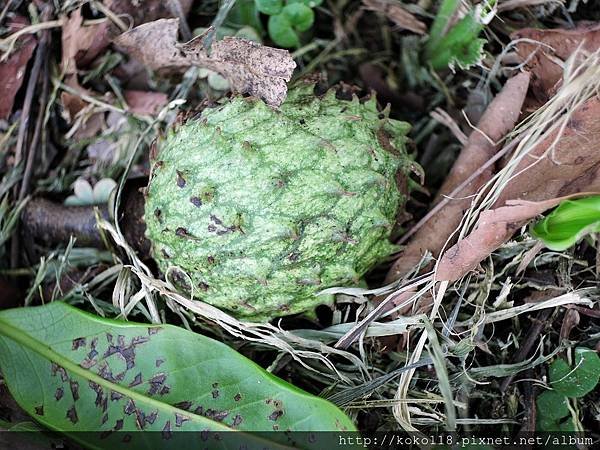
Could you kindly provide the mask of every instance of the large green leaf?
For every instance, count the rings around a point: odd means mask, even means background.
[[[298,47],[300,45],[300,41],[298,35],[294,29],[292,24],[285,14],[277,14],[269,17],[268,24],[268,30],[270,38],[279,46],[286,48]]]
[[[287,17],[289,21],[295,29],[302,32],[308,30],[312,27],[314,20],[314,14],[313,10],[309,7],[301,3],[292,3],[287,5],[283,8],[282,13]]]
[[[568,400],[564,395],[552,390],[548,390],[539,395],[536,402],[539,416],[549,420],[559,420],[569,415]]]
[[[46,427],[65,433],[90,448],[190,448],[190,439],[209,439],[208,448],[237,448],[240,441],[249,448],[282,448],[289,443],[289,435],[272,431],[356,430],[351,420],[331,403],[307,393],[272,375],[222,343],[174,326],[145,325],[102,319],[58,301],[42,307],[20,308],[0,312],[0,368],[11,393],[20,406]],[[302,448],[324,448],[315,436],[299,434],[304,441],[294,443]],[[268,434],[221,433],[231,430],[272,432]],[[132,433],[141,429],[159,433]],[[196,431],[202,433],[175,433],[178,431]]]
[[[584,396],[593,390],[597,386],[600,375],[600,358],[595,351],[584,347],[580,347],[575,349],[575,365],[572,369],[563,359],[558,359],[553,362],[549,369],[550,384],[553,389],[564,396],[576,398]]]

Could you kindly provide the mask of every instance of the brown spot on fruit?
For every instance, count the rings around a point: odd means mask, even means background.
[[[241,394],[242,393],[237,393],[234,397],[234,401],[238,402],[239,401],[240,401],[242,397]]]
[[[35,412],[36,415],[43,416],[44,414],[44,407],[43,405],[39,405],[34,408]]]
[[[158,358],[157,360],[156,358],[155,365],[157,368],[165,362],[165,360],[161,358]]]
[[[202,201],[199,197],[193,196],[194,197],[190,197],[190,201],[193,205],[197,207],[201,207],[202,205]]]
[[[54,396],[56,400],[57,401],[61,400],[64,395],[64,389],[61,387],[60,387],[56,389]]]
[[[377,138],[380,145],[386,150],[392,154],[396,156],[400,155],[397,149],[393,146],[391,142],[389,133],[382,127],[377,131]]]
[[[123,427],[124,421],[123,419],[119,419],[115,422],[114,431],[118,431],[122,429]]]
[[[177,178],[177,186],[180,188],[184,188],[186,185],[186,181],[184,177],[182,172],[178,170],[176,170]]]

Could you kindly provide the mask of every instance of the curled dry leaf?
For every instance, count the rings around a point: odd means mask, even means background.
[[[77,68],[85,66],[92,62],[111,42],[110,31],[111,24],[108,20],[92,25],[83,26],[83,18],[81,14],[81,8],[77,8],[69,17],[63,17],[62,34],[62,69],[66,75],[71,75],[77,73]]]
[[[401,4],[387,0],[363,0],[362,3],[366,9],[384,14],[387,18],[393,22],[398,28],[411,31],[417,34],[423,35],[426,33],[427,29],[426,25],[418,19],[401,5]]]
[[[573,308],[569,308],[565,313],[561,327],[560,332],[560,336],[561,340],[568,339],[570,335],[572,330],[579,324],[580,320],[580,315],[578,311]]]
[[[12,111],[15,96],[22,84],[24,80],[27,65],[35,49],[37,42],[36,37],[30,33],[18,39],[17,44],[17,49],[5,60],[0,62],[0,119],[6,119]],[[20,16],[16,16],[8,27],[10,33],[16,32],[24,26],[28,25],[27,20]]]
[[[472,195],[493,176],[493,166],[487,169],[455,195],[456,199],[443,200],[449,195],[482,166],[496,153],[498,146],[494,143],[501,140],[514,126],[519,116],[529,83],[529,73],[523,72],[508,80],[501,92],[492,101],[475,129],[470,135],[458,158],[435,199],[434,204],[446,201],[445,205],[435,213],[418,230],[388,273],[386,281],[391,282],[403,276],[417,265],[427,251],[437,256],[450,236],[459,225],[465,210],[469,208]]]
[[[295,63],[287,50],[275,49],[244,39],[229,37],[213,43],[209,55],[203,44],[203,36],[199,36],[184,44],[177,43],[178,19],[159,19],[139,26],[117,37],[114,42],[131,55],[153,70],[181,70],[193,66],[199,66],[218,72],[229,81],[234,91],[250,94],[263,99],[270,105],[278,106],[284,101],[287,91],[287,84],[295,67]]]
[[[495,209],[483,211],[480,215],[475,230],[444,253],[439,263],[436,275],[437,281],[455,281],[471,270],[509,237],[528,220],[542,213],[548,209],[557,205],[565,198],[559,198],[541,202],[532,202],[516,200],[508,200],[506,205]]]
[[[600,48],[600,24],[589,25],[585,24],[571,30],[553,29],[544,30],[529,28],[518,30],[511,35],[511,39],[525,39],[517,43],[516,51],[525,64],[527,69],[532,72],[532,92],[537,100],[543,102],[553,96],[559,85],[563,75],[562,63],[568,59],[581,44],[583,50],[592,52]]]
[[[127,103],[129,111],[139,114],[150,115],[157,114],[163,106],[165,106],[168,102],[168,96],[161,92],[157,92],[133,90],[126,90],[124,93],[124,98]]]
[[[437,279],[452,281],[456,280],[477,266],[480,262],[512,236],[514,232],[528,221],[547,209],[557,205],[562,200],[571,196],[600,192],[600,111],[600,98],[594,97],[587,101],[573,113],[553,151],[548,150],[556,139],[558,131],[551,133],[520,161],[515,170],[515,175],[504,189],[494,209],[482,212],[473,232],[448,250],[441,259],[438,266]]]

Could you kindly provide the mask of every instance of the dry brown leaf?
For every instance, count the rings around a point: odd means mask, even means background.
[[[529,81],[529,74],[524,72],[508,80],[503,89],[488,106],[477,127],[470,135],[458,158],[435,199],[434,204],[439,203],[488,161],[497,151],[496,143],[512,130],[519,116],[522,104],[526,94]],[[412,270],[419,262],[427,251],[437,256],[450,236],[459,225],[465,210],[471,206],[471,196],[493,176],[493,167],[490,167],[473,180],[456,195],[457,199],[451,199],[438,211],[429,218],[411,239],[388,273],[386,282],[392,282]]]
[[[128,106],[128,110],[134,113],[148,115],[153,115],[159,112],[161,108],[168,103],[168,96],[165,94],[160,92],[156,92],[133,90],[127,90],[123,93]]]
[[[454,281],[473,269],[492,252],[509,239],[526,222],[544,210],[556,205],[556,200],[560,201],[565,198],[587,192],[600,192],[600,108],[600,99],[594,96],[573,113],[567,126],[552,152],[548,151],[557,136],[558,131],[551,133],[526,156],[522,160],[515,170],[515,175],[504,189],[492,210],[485,211],[481,214],[474,231],[447,251],[443,256],[438,266],[437,280]],[[513,206],[522,204],[520,208]]]
[[[28,34],[17,40],[17,49],[5,60],[0,63],[0,119],[6,119],[12,111],[15,96],[22,85],[25,76],[27,65],[36,47],[37,43],[35,36]],[[11,33],[17,31],[28,24],[27,20],[20,16],[16,16],[8,27]]]
[[[503,206],[509,199],[519,199],[533,201],[541,201],[587,191],[600,191],[600,97],[592,97],[573,112],[564,131],[552,152],[547,151],[556,139],[558,131],[551,133],[526,156],[519,163],[510,182],[502,191],[494,207]]]
[[[110,31],[111,24],[108,19],[101,23],[92,25],[84,26],[80,8],[71,13],[69,17],[63,18],[62,33],[62,69],[66,75],[77,74],[77,67],[84,67],[93,61],[111,42]]]
[[[568,59],[581,44],[584,50],[592,52],[600,48],[600,24],[583,24],[572,30],[556,29],[543,30],[530,28],[518,30],[511,35],[511,39],[527,39],[531,41],[520,41],[516,47],[519,57],[526,63],[526,67],[532,74],[531,84],[533,94],[538,101],[544,102],[554,95],[559,85],[563,75],[563,69],[560,64]],[[540,44],[532,41],[538,41]]]
[[[568,339],[570,335],[572,330],[579,324],[580,320],[580,316],[578,310],[569,308],[565,313],[559,334],[561,341]]]
[[[558,198],[540,202],[532,202],[517,200],[508,200],[506,206],[484,211],[480,215],[475,230],[444,253],[438,265],[436,276],[437,281],[455,281],[474,268],[493,251],[507,239],[528,220],[537,216],[546,210],[555,206],[566,198]]]
[[[217,72],[228,79],[234,91],[241,93],[247,93],[263,99],[270,105],[279,106],[284,100],[287,93],[287,84],[296,65],[288,51],[264,46],[248,40],[230,37],[212,43],[209,56],[203,46],[201,35],[186,43],[181,44],[177,42],[178,26],[178,19],[159,19],[139,26],[117,37],[115,43],[153,70],[181,70],[191,66],[200,66]]]
[[[426,25],[418,19],[411,13],[404,8],[400,3],[388,0],[361,0],[366,9],[384,14],[387,18],[393,22],[398,28],[414,32],[414,33],[422,35],[426,33],[427,29]]]
[[[592,97],[573,113],[566,127],[552,152],[548,150],[556,139],[558,131],[551,133],[520,161],[515,170],[515,175],[501,193],[493,209],[482,212],[475,228],[470,234],[447,251],[442,257],[438,266],[437,280],[455,281],[474,268],[485,258],[510,238],[527,221],[566,198],[600,192],[600,107],[600,98]]]

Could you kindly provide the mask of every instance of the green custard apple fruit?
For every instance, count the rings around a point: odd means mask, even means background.
[[[407,124],[388,117],[387,111],[379,112],[374,98],[361,103],[355,95],[351,101],[338,99],[333,89],[321,97],[315,96],[313,85],[305,84],[291,90],[280,108],[275,110],[256,98],[235,97],[215,107],[204,109],[200,116],[174,128],[157,144],[145,204],[146,234],[152,244],[152,254],[161,270],[189,294],[247,320],[265,320],[278,316],[308,311],[330,299],[316,294],[329,287],[357,285],[364,274],[397,249],[389,239],[406,199],[407,174],[412,163],[405,150]]]

